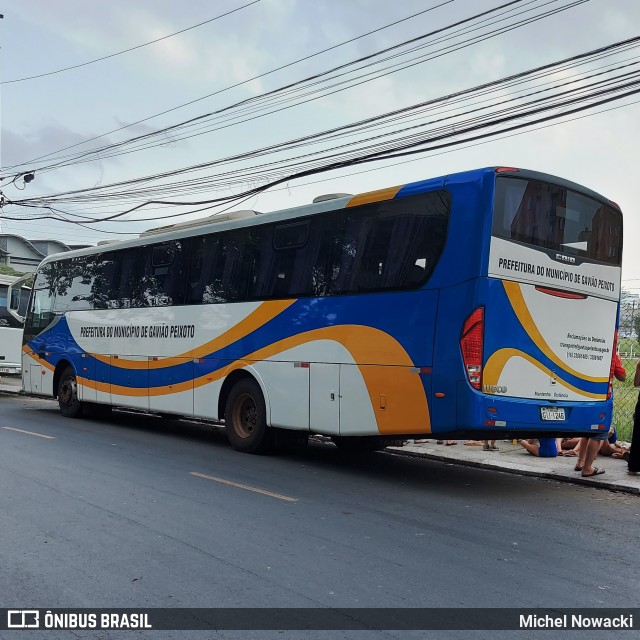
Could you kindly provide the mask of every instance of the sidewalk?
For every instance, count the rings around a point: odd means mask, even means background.
[[[403,447],[389,447],[388,450],[400,455],[426,458],[451,463],[503,471],[503,472],[547,478],[559,481],[588,485],[629,493],[640,494],[640,475],[628,475],[627,470],[627,463],[622,460],[599,455],[594,466],[604,469],[606,473],[590,478],[582,478],[580,473],[574,470],[577,458],[573,457],[541,458],[531,455],[519,445],[514,445],[512,441],[496,441],[500,451],[484,451],[482,446],[466,446],[463,441],[458,441],[456,446],[437,445],[435,439],[423,444],[415,444],[411,442]]]
[[[605,469],[605,474],[589,478],[582,478],[579,472],[574,471],[576,457],[539,458],[527,453],[520,445],[515,445],[510,441],[497,441],[500,451],[483,451],[482,446],[466,446],[462,440],[454,446],[437,445],[435,439],[423,444],[411,443],[402,447],[388,447],[388,451],[405,456],[421,457],[456,464],[496,470],[522,475],[529,475],[630,493],[640,494],[640,475],[635,476],[627,474],[627,465],[625,461],[603,456],[597,458],[595,466]],[[21,389],[19,377],[1,376],[0,381],[0,394],[8,393],[17,394]]]
[[[21,390],[21,376],[14,376],[2,375],[0,378],[0,392],[13,393],[19,393]]]

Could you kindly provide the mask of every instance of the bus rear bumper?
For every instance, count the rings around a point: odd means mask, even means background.
[[[529,399],[509,398],[472,392],[466,384],[466,390],[458,394],[456,431],[489,433],[494,437],[515,437],[520,438],[535,437],[596,436],[608,431],[611,424],[613,401],[567,402],[533,401]]]
[[[21,375],[21,364],[4,363],[4,362],[0,364],[0,375]]]

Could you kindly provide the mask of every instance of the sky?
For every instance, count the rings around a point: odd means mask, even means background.
[[[65,153],[90,149],[162,129],[265,93],[501,5],[507,0],[256,0],[188,0],[112,0],[98,3],[81,0],[13,0],[0,7],[0,163],[4,197],[10,200],[96,187],[228,157],[374,116],[493,81],[536,67],[640,35],[640,3],[635,0],[580,0],[566,10],[422,62],[392,74],[273,113],[185,139],[167,132],[155,148],[112,157],[92,154],[86,162],[51,171],[39,171],[59,150],[78,144]],[[235,206],[264,212],[307,204],[318,195],[337,192],[358,193],[485,166],[514,166],[550,173],[589,187],[619,204],[626,218],[622,286],[640,293],[640,252],[635,252],[632,240],[640,235],[640,180],[636,174],[640,134],[640,93],[552,122],[473,143],[290,180]],[[103,222],[90,228],[48,220],[29,220],[38,210],[5,205],[0,214],[0,230],[33,239],[52,238],[75,244],[133,237],[147,228],[213,214],[216,210],[185,206],[149,206],[123,217],[124,222]],[[236,183],[219,182],[216,188],[204,189],[205,179],[221,168],[192,173],[203,185],[172,196],[179,201],[205,200],[249,189],[266,181],[260,173]],[[118,213],[143,202],[144,197],[63,205],[63,210],[93,217]],[[522,0],[511,8],[530,14],[571,4],[569,0]],[[32,182],[12,178],[28,168],[36,171]],[[249,166],[257,162],[241,160],[224,168]],[[145,46],[138,46],[185,29],[189,30]],[[185,213],[185,217],[161,221],[166,214]],[[261,157],[261,163],[288,155]],[[307,147],[301,153],[327,147]]]

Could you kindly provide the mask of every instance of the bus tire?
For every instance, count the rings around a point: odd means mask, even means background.
[[[273,435],[266,423],[266,409],[264,397],[258,384],[253,378],[244,378],[235,383],[230,392],[227,399],[225,413],[225,429],[228,441],[238,451],[249,453],[261,453],[270,448]]]
[[[76,418],[81,418],[83,411],[83,407],[82,402],[78,399],[77,390],[77,382],[74,370],[71,366],[67,366],[64,370],[59,381],[57,394],[60,411],[65,417]]]

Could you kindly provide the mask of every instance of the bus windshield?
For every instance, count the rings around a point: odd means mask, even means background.
[[[622,214],[606,204],[560,185],[538,180],[499,176],[496,181],[493,227],[493,235],[509,240],[602,263],[617,266],[621,265],[622,231]]]

